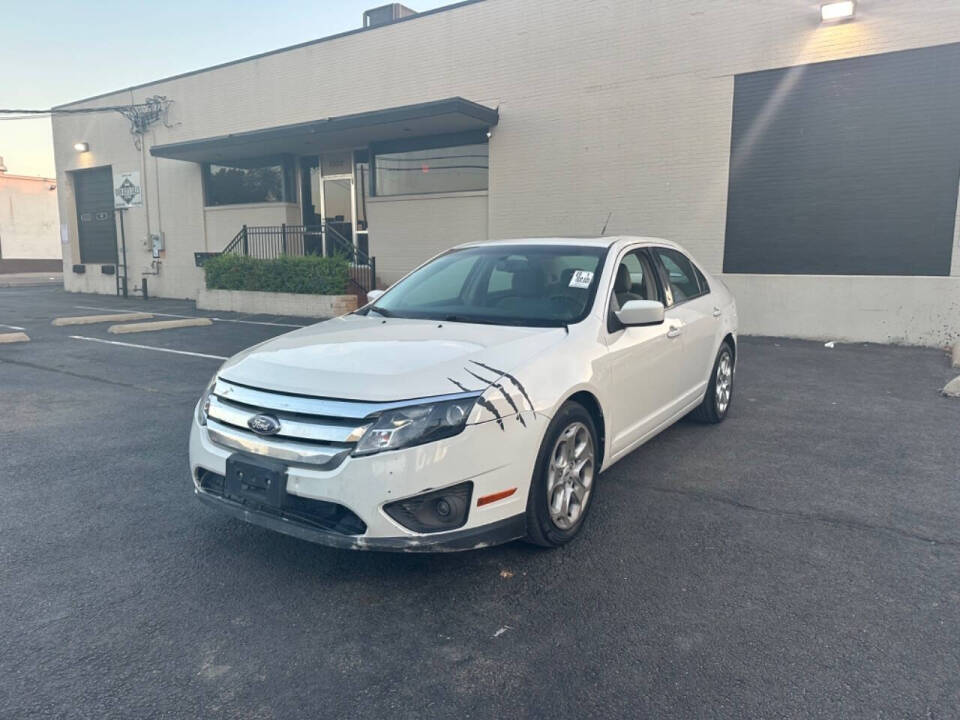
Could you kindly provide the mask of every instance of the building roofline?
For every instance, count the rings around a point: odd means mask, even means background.
[[[403,23],[482,2],[486,0],[459,0],[461,1],[393,20],[392,22],[370,27],[362,27],[307,41],[217,64],[106,92],[53,106],[53,110],[65,108],[121,93],[135,90],[215,70],[246,62],[335,40],[357,34],[364,33]]]
[[[0,180],[5,179],[12,179],[57,183],[56,178],[52,178],[40,176],[26,176],[14,174],[6,172],[0,172]]]

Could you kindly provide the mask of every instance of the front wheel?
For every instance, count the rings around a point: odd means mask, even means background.
[[[716,358],[707,391],[701,405],[693,411],[692,417],[702,422],[709,423],[719,423],[725,418],[729,409],[733,394],[734,368],[734,354],[729,342],[725,341],[721,346]]]
[[[557,547],[571,541],[579,532],[584,522],[594,490],[599,458],[596,432],[591,415],[577,402],[569,402],[563,405],[550,424],[541,447],[528,498],[527,513],[528,541],[546,547]]]

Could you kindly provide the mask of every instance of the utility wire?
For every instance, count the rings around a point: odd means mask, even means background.
[[[67,114],[79,114],[110,111],[118,111],[129,110],[130,104],[123,106],[101,106],[93,108],[64,108],[38,109],[0,109],[0,115],[44,115]]]

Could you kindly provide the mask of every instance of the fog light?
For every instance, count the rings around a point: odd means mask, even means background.
[[[466,482],[455,486],[390,503],[384,506],[384,511],[394,520],[406,528],[419,533],[429,533],[455,529],[464,525],[467,519],[472,491],[472,482]]]

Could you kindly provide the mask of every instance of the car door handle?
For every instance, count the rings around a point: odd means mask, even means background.
[[[719,317],[723,314],[719,307],[714,307],[713,310],[713,316],[715,317]]]
[[[666,334],[668,338],[675,338],[681,335],[681,331],[680,327],[671,326]]]

